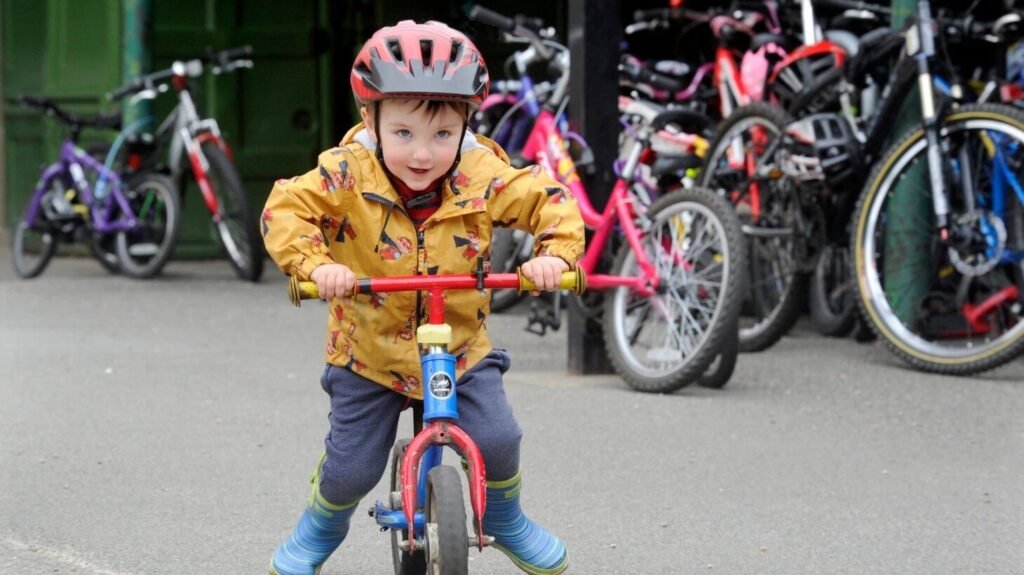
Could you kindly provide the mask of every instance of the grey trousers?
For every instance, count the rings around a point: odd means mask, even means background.
[[[408,403],[408,398],[342,367],[327,364],[320,383],[330,398],[330,430],[325,439],[326,455],[320,475],[320,493],[332,504],[341,505],[360,500],[375,487],[385,471],[396,436],[400,412]],[[512,477],[518,472],[522,432],[504,392],[502,376],[510,367],[510,357],[505,350],[495,349],[457,381],[459,419],[457,424],[473,438],[483,455],[488,480],[504,480]]]

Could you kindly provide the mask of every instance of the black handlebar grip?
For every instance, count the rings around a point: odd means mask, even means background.
[[[886,6],[853,0],[816,0],[817,4],[830,7],[849,10],[866,10],[880,16],[891,16],[891,9]]]
[[[670,9],[664,8],[659,8],[657,9],[642,9],[634,11],[634,21],[639,22],[641,21],[652,20],[670,19],[672,14]]]
[[[664,75],[654,72],[643,70],[640,75],[641,80],[659,89],[674,93],[680,91],[683,87],[679,82],[674,79]]]
[[[110,101],[115,101],[120,99],[129,94],[138,90],[141,84],[138,80],[135,80],[111,92],[107,93],[106,97]]]
[[[239,47],[226,49],[216,53],[214,55],[219,62],[228,62],[234,60],[243,59],[251,56],[253,51],[251,45],[245,45]]]
[[[504,31],[510,32],[514,31],[517,26],[514,20],[484,7],[479,5],[474,5],[469,14],[470,19],[481,23],[489,25]]]

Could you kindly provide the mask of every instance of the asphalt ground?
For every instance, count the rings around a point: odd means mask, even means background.
[[[541,338],[526,333],[523,308],[488,320],[493,339],[514,354],[505,385],[523,429],[524,504],[528,514],[563,537],[573,558],[569,574],[709,573],[780,574],[1024,573],[1024,364],[1020,361],[977,378],[942,377],[912,372],[878,345],[819,337],[804,324],[767,352],[742,356],[733,379],[722,391],[690,387],[670,396],[633,393],[614,375],[580,377],[566,374],[565,329]],[[0,574],[71,573],[93,575],[264,573],[273,549],[289,532],[302,509],[326,428],[327,400],[319,386],[325,307],[314,302],[296,310],[285,299],[285,279],[272,268],[258,286],[238,282],[225,262],[170,262],[163,277],[148,282],[110,276],[89,260],[60,258],[36,281],[16,280],[5,247],[0,252]],[[327,563],[321,575],[390,573],[389,539],[360,511],[345,544]],[[500,552],[470,553],[472,574],[518,573]],[[361,504],[364,509],[385,496],[386,480]]]

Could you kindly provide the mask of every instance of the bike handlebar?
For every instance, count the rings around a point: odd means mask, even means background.
[[[363,294],[408,291],[424,291],[434,289],[448,290],[499,289],[516,288],[520,293],[537,289],[535,284],[524,275],[520,269],[516,273],[478,274],[447,274],[428,276],[405,276],[370,278],[358,279],[356,285],[356,294]],[[299,281],[296,276],[292,276],[289,282],[288,293],[289,299],[297,308],[302,299],[320,299],[317,283],[308,281]],[[577,294],[586,290],[586,279],[582,270],[577,269],[562,273],[558,289],[570,290]]]
[[[102,129],[120,129],[121,123],[121,112],[105,113],[94,116],[82,116],[63,109],[50,99],[37,97],[23,94],[7,99],[13,103],[17,103],[23,106],[38,109],[50,117],[54,117],[75,129],[83,127],[90,127]]]
[[[551,60],[553,56],[551,49],[546,46],[534,28],[543,28],[543,20],[521,16],[511,18],[479,5],[474,5],[468,14],[470,19],[496,28],[507,33],[526,39],[534,46],[538,54],[545,60]]]
[[[816,5],[847,10],[867,11],[882,16],[891,16],[892,12],[891,8],[882,5],[859,1],[860,0],[815,0]]]
[[[203,62],[212,64],[211,71],[215,74],[234,71],[239,68],[247,68],[252,67],[252,61],[247,58],[253,53],[251,45],[244,46],[217,51],[208,48],[206,52],[202,57],[188,60],[177,60],[167,69],[161,70],[136,78],[106,95],[108,100],[115,101],[147,89],[154,89],[173,77],[178,76],[195,78],[203,75]]]
[[[631,81],[643,84],[647,84],[655,88],[673,93],[677,92],[683,89],[683,85],[676,79],[648,69],[635,59],[627,58],[623,58],[620,62],[618,69],[622,76]]]

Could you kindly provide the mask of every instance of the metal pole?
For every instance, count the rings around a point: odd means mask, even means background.
[[[928,184],[927,162],[918,162],[909,170],[908,176],[895,186],[888,203],[887,231],[882,274],[885,281],[887,298],[895,314],[905,323],[910,323],[916,317],[921,299],[929,289],[928,280],[931,267],[927,257],[907,257],[911,254],[922,256],[929,253],[930,234],[935,230],[919,224],[923,221],[930,221],[931,202],[926,194],[916,193],[919,186]],[[892,132],[895,141],[912,130],[920,127],[922,118],[917,85],[905,99]],[[893,28],[901,27],[915,12],[916,0],[891,0]]]
[[[618,117],[618,73],[621,0],[603,0],[599,2],[582,0],[569,0],[570,96],[570,118],[576,129],[587,141],[594,155],[596,169],[591,176],[583,175],[590,199],[600,209],[607,202],[615,177],[612,167],[617,154],[619,124],[614,119]],[[586,317],[575,306],[570,306],[568,326],[568,365],[570,373],[583,374],[611,373],[612,369],[605,348],[600,322]]]
[[[152,19],[152,0],[122,0],[123,31],[122,42],[122,82],[126,82],[151,70],[151,56],[149,47]],[[133,106],[125,104],[122,113],[123,126],[128,126],[140,119],[152,120],[152,101],[142,100]]]

